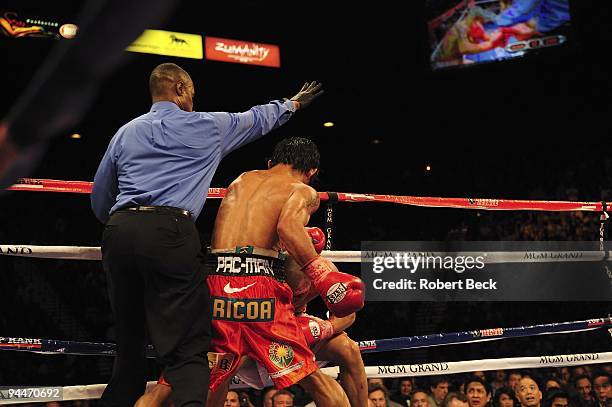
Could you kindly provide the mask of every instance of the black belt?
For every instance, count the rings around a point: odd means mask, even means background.
[[[185,217],[191,219],[191,214],[188,210],[167,206],[136,206],[120,209],[125,210],[143,212],[150,212],[171,214]]]

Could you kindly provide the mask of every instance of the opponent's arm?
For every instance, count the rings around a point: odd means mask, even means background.
[[[330,316],[329,320],[334,328],[334,332],[340,332],[344,331],[350,327],[354,323],[356,319],[356,313],[352,313],[344,317]]]
[[[336,334],[342,332],[350,327],[354,322],[356,318],[354,313],[348,315],[344,317],[331,316],[329,320],[323,320],[314,316],[305,313],[301,313],[295,316],[309,346],[313,345],[320,341],[330,338]]]

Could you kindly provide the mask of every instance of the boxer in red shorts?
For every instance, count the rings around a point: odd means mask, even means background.
[[[223,405],[230,380],[247,356],[264,366],[277,387],[281,388],[297,383],[310,393],[318,406],[349,406],[348,399],[337,382],[320,372],[294,315],[292,289],[285,283],[284,266],[281,249],[289,254],[311,282],[312,290],[320,295],[332,313],[340,317],[347,316],[363,307],[364,285],[358,278],[338,271],[332,263],[318,255],[307,232],[304,228],[313,212],[318,209],[319,199],[315,190],[308,185],[318,170],[319,154],[313,142],[300,138],[288,138],[277,144],[267,170],[245,172],[230,185],[220,207],[215,223],[210,255],[206,263],[209,274],[207,279],[213,303],[213,338],[210,351],[216,353],[217,362],[211,373],[208,406]]]
[[[320,372],[294,315],[293,292],[285,281],[284,262],[268,251],[280,252],[283,248],[308,277],[332,313],[343,317],[363,307],[363,283],[356,277],[338,272],[332,263],[318,255],[304,226],[308,223],[311,214],[318,209],[319,199],[315,190],[308,185],[318,170],[319,154],[313,142],[301,138],[288,138],[276,144],[268,170],[245,172],[230,185],[218,212],[213,233],[212,245],[213,259],[208,279],[211,297],[217,297],[217,307],[213,304],[213,338],[210,351],[235,355],[237,360],[230,367],[218,365],[211,373],[211,405],[221,405],[231,378],[239,366],[239,357],[248,356],[265,367],[276,386],[281,388],[298,383],[311,394],[318,406],[348,406],[348,400],[341,388],[334,380]],[[248,251],[236,254],[229,251]]]

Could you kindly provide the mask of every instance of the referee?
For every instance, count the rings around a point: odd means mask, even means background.
[[[109,298],[116,324],[117,353],[111,378],[101,400],[103,406],[132,406],[144,392],[146,380],[145,333],[147,328],[164,371],[165,379],[172,385],[174,406],[204,406],[207,392],[209,372],[206,354],[211,337],[209,297],[201,261],[202,255],[198,232],[193,224],[203,207],[213,174],[224,156],[287,122],[297,109],[304,108],[323,92],[319,83],[308,83],[292,98],[257,106],[244,113],[218,113],[193,112],[194,85],[188,73],[174,63],[163,63],[152,71],[149,82],[152,104],[150,111],[122,126],[112,138],[95,175],[91,201],[93,212],[105,226],[101,243],[104,270],[107,276]]]

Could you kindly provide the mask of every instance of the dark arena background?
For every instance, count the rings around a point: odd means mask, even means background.
[[[53,138],[38,165],[25,178],[91,181],[111,137],[122,124],[149,110],[148,75],[159,62],[175,62],[191,74],[196,90],[194,110],[239,112],[266,101],[294,95],[305,81],[322,81],[326,93],[286,125],[224,158],[211,185],[224,188],[243,171],[264,168],[275,143],[289,135],[313,139],[321,151],[321,171],[315,186],[316,190],[414,196],[612,202],[612,156],[609,143],[612,132],[612,82],[609,58],[612,35],[612,3],[592,0],[571,1],[571,24],[564,27],[565,44],[521,57],[433,70],[430,58],[433,41],[427,23],[461,1],[420,0],[404,2],[207,3],[182,2],[164,23],[149,28],[280,46],[280,68],[130,52],[126,61],[103,80],[91,107],[78,125]],[[518,240],[525,241],[599,241],[600,212],[496,211],[420,207],[382,203],[335,203],[332,250],[359,250],[362,241]],[[113,342],[115,335],[101,262],[0,256],[0,338],[38,338],[85,342]],[[367,302],[348,334],[357,341],[584,320],[609,317],[612,302]],[[93,217],[88,194],[5,191],[0,195],[0,245],[99,246],[103,226]],[[364,354],[365,366],[607,352],[612,350],[612,340],[607,328],[592,331]],[[63,386],[106,383],[112,371],[112,356],[50,355],[4,350],[0,343],[0,386],[35,385]],[[5,32],[0,38],[2,90],[0,117],[5,117],[57,43],[67,39],[12,37]],[[49,21],[74,22],[82,5],[77,2],[32,2],[3,2],[0,10]],[[208,199],[197,224],[204,245],[208,244],[220,199]],[[324,228],[326,208],[324,202],[309,224]],[[340,270],[359,275],[358,263],[337,263]],[[308,311],[323,317],[324,304],[317,300]],[[151,358],[149,380],[156,380],[159,370]],[[249,391],[252,403],[258,405],[260,392]],[[457,388],[462,378],[453,374],[450,388]],[[97,405],[96,399],[82,404],[66,402],[61,405]],[[417,384],[427,388],[427,377],[418,377]],[[384,383],[393,390],[399,385],[392,379]],[[541,376],[554,374],[553,369],[537,372]]]

